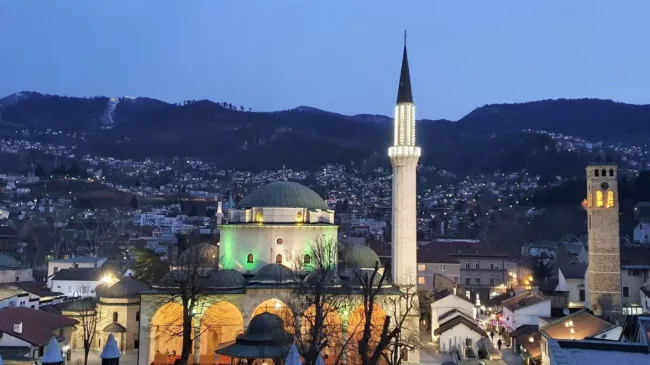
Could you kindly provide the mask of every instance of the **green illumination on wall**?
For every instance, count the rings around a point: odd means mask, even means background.
[[[234,255],[234,245],[232,231],[226,227],[222,227],[220,234],[220,245],[222,260],[222,267],[225,269],[236,269],[236,261]]]

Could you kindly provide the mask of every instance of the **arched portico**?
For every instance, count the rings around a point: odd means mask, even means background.
[[[334,364],[339,359],[341,350],[344,343],[343,330],[343,323],[342,318],[337,309],[325,303],[322,309],[322,316],[324,316],[324,324],[323,333],[327,335],[329,339],[327,347],[323,349],[322,354],[324,360],[327,365]],[[316,322],[316,305],[311,305],[303,314],[300,327],[303,341],[309,341],[311,331]]]
[[[355,364],[360,363],[360,357],[358,353],[358,344],[362,339],[366,321],[366,317],[363,305],[359,305],[349,315],[347,330],[347,334],[349,341],[346,349],[348,364]],[[371,352],[378,344],[385,321],[388,320],[385,311],[379,306],[374,303],[371,315],[371,335],[368,344]],[[380,358],[380,364],[385,363],[385,359]]]
[[[154,362],[156,365],[161,364],[165,365],[169,363],[169,358],[168,354],[175,354],[178,358],[181,353],[183,340],[182,335],[183,313],[183,307],[177,303],[171,302],[160,307],[153,316],[151,322],[149,352],[149,362]]]
[[[238,308],[232,303],[224,301],[220,301],[212,305],[206,310],[201,318],[200,327],[200,363],[214,363],[215,350],[234,341],[238,335],[244,332],[244,319],[242,314]],[[223,363],[221,358],[218,363]]]

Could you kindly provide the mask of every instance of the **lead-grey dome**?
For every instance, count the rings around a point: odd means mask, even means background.
[[[329,208],[327,204],[317,193],[305,186],[294,182],[282,181],[276,181],[265,185],[255,190],[243,198],[237,205],[238,209],[257,207],[278,207],[299,208],[328,210]]]
[[[381,263],[377,254],[370,248],[366,246],[358,244],[345,246],[340,252],[339,255],[341,266],[342,268],[357,269],[374,269],[377,263],[381,268]]]
[[[341,286],[341,279],[336,272],[332,271],[325,271],[325,272],[316,270],[312,272],[305,277],[304,282],[310,286],[314,286],[318,284],[318,283],[322,283],[326,287],[336,287]]]
[[[208,285],[209,287],[225,289],[230,289],[241,288],[245,287],[247,282],[244,276],[240,273],[235,270],[231,269],[223,269],[212,273],[209,278]]]
[[[109,298],[133,298],[138,296],[140,292],[148,290],[149,288],[147,285],[137,280],[127,277],[125,277],[118,282],[112,285],[107,289],[102,290],[100,297]]]
[[[268,284],[294,282],[295,278],[294,274],[291,269],[281,264],[268,264],[259,269],[255,276],[249,281],[252,283],[264,283]]]
[[[182,265],[204,267],[218,267],[219,248],[217,246],[204,242],[191,246],[181,253],[178,259],[178,265],[183,266]]]

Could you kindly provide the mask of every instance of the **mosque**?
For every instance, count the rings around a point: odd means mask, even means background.
[[[182,253],[174,270],[180,271],[193,260],[192,255],[200,254],[202,261],[211,263],[198,273],[206,278],[201,295],[203,304],[193,312],[193,341],[190,361],[195,364],[230,364],[246,362],[250,365],[281,363],[294,339],[293,332],[307,330],[304,319],[314,310],[313,306],[300,313],[294,313],[290,304],[297,285],[314,279],[314,247],[317,242],[336,242],[338,228],[334,223],[334,212],[316,192],[295,182],[277,181],[263,186],[247,195],[224,216],[220,208],[216,214],[221,236],[217,247],[204,242],[191,247]],[[387,304],[400,295],[400,288],[414,285],[416,276],[416,168],[421,149],[415,145],[415,114],[405,43],[395,113],[393,146],[387,151],[393,166],[393,247],[391,271],[392,282],[384,281],[374,309],[373,320],[380,319],[382,325],[387,313],[392,316],[403,307],[398,304],[391,307]],[[358,244],[334,249],[330,264],[336,265],[338,274],[327,284],[349,293],[352,299],[349,304],[329,313],[326,321],[338,334],[322,354],[329,365],[340,359],[342,363],[358,364],[357,353],[346,346],[359,340],[364,321],[359,279],[353,272],[367,270],[374,271],[380,260],[372,249]],[[174,290],[163,280],[160,285],[141,293],[139,317],[139,365],[170,364],[170,357],[181,354],[182,338],[174,330],[182,327],[183,307],[170,294]],[[416,304],[414,313],[406,313],[407,319],[402,331],[419,332],[419,314]],[[419,363],[419,352],[415,350],[402,353],[406,363]]]

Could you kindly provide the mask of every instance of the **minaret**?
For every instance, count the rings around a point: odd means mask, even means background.
[[[620,241],[619,230],[619,218],[617,178],[618,172],[616,163],[601,151],[586,169],[587,192],[588,196],[583,205],[588,214],[588,268],[586,282],[588,290],[587,297],[587,306],[597,313],[605,315],[616,315],[621,313]]]
[[[421,153],[420,147],[416,147],[415,128],[415,109],[411,89],[405,34],[405,40],[397,100],[394,113],[394,140],[393,145],[388,151],[393,170],[392,183],[392,278],[394,283],[398,285],[415,285],[417,272],[416,251],[417,247],[416,240],[417,227],[416,214],[416,172],[418,160]]]
[[[403,288],[409,288],[410,294],[414,292],[417,275],[417,249],[416,236],[417,232],[416,199],[416,176],[418,159],[421,153],[420,148],[416,146],[415,129],[415,108],[412,95],[410,79],[406,43],[406,31],[404,37],[404,47],[398,93],[394,114],[394,138],[393,145],[388,151],[393,170],[392,186],[392,278],[394,283]],[[412,336],[419,339],[419,306],[414,304],[403,325],[402,332],[403,336]],[[403,354],[405,363],[419,363],[419,351],[415,350]],[[417,300],[416,296],[410,300]]]

